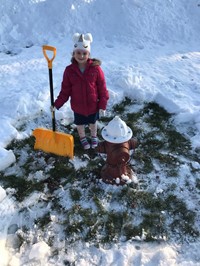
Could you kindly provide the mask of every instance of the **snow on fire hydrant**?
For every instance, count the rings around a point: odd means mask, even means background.
[[[130,157],[129,151],[135,149],[137,141],[132,138],[132,130],[127,126],[125,122],[121,120],[117,115],[102,129],[102,136],[105,141],[100,142],[97,148],[97,152],[107,154],[106,163],[101,170],[101,177],[103,182],[110,184],[122,185],[130,183],[135,179],[135,174],[131,168],[128,164]]]

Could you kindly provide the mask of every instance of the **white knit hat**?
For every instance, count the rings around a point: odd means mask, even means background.
[[[84,35],[85,34],[76,33],[73,35],[74,47],[73,51],[78,50],[82,50],[90,52],[90,44],[93,40],[91,33],[88,33]]]
[[[132,131],[131,128],[128,127],[125,122],[121,120],[118,116],[115,116],[108,124],[108,125],[103,128],[102,133],[102,137],[107,141],[113,143],[122,143],[126,142],[131,139],[132,135]]]

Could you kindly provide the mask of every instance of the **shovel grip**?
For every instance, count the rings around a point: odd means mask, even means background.
[[[56,55],[56,48],[52,46],[47,45],[43,45],[43,52],[44,56],[46,59],[48,63],[48,68],[51,69],[52,69],[52,63]],[[53,53],[53,54],[52,58],[49,58],[46,51],[52,51]]]
[[[52,63],[56,55],[56,48],[52,46],[44,45],[43,46],[43,53],[48,63],[49,75],[50,94],[51,102],[51,106],[54,106],[54,99],[53,82],[52,65]],[[56,129],[55,115],[55,111],[53,109],[52,114],[52,128],[54,132]],[[46,52],[47,51],[52,51],[53,53],[53,54],[52,58],[49,58]]]

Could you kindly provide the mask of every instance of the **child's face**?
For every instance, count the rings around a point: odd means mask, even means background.
[[[80,50],[76,50],[74,53],[74,57],[76,61],[80,64],[85,64],[87,61],[89,57],[89,53],[88,51]]]

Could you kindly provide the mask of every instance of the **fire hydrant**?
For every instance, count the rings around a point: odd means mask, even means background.
[[[102,136],[105,141],[100,142],[97,148],[97,152],[107,154],[106,164],[103,167],[101,171],[101,177],[102,181],[109,184],[122,185],[130,183],[133,181],[133,177],[135,178],[134,172],[128,164],[130,157],[129,151],[135,149],[137,142],[136,140],[132,138],[132,130],[127,126],[125,122],[121,120],[117,115],[102,129]]]

